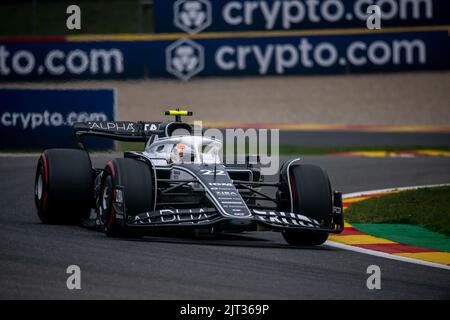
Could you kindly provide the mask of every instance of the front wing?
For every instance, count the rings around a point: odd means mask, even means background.
[[[123,219],[123,223],[130,228],[145,228],[152,229],[160,227],[189,228],[196,227],[213,226],[219,223],[235,220],[244,221],[257,224],[276,230],[291,229],[299,229],[321,231],[331,233],[341,233],[344,227],[342,208],[342,200],[340,196],[335,193],[335,203],[329,221],[325,222],[320,222],[309,217],[296,213],[285,212],[276,210],[249,209],[251,216],[237,219],[226,217],[219,213],[216,208],[200,208],[178,209],[163,209],[150,212],[146,212],[131,216],[127,216],[124,209],[123,197],[116,197],[114,204],[116,212],[116,218]]]

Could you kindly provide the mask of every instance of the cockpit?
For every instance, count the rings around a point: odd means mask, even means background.
[[[158,165],[178,164],[187,163],[202,164],[200,163],[209,164],[220,163],[219,151],[222,149],[222,141],[211,138],[202,136],[172,136],[174,137],[162,138],[157,140],[147,145],[145,149],[147,156],[158,163]]]

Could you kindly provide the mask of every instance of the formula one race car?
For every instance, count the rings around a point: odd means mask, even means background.
[[[202,230],[210,233],[267,230],[281,231],[284,238],[290,245],[319,245],[326,241],[329,233],[340,233],[343,229],[342,197],[340,192],[332,192],[328,176],[320,167],[301,164],[297,159],[288,161],[281,166],[278,182],[264,182],[260,166],[247,159],[245,164],[223,164],[218,156],[222,141],[193,134],[193,126],[181,121],[181,116],[193,114],[186,111],[173,110],[165,112],[166,115],[175,115],[175,120],[164,123],[144,122],[95,122],[77,123],[73,125],[74,149],[49,149],[44,151],[38,161],[35,182],[35,200],[39,217],[43,223],[81,223],[86,226],[101,228],[109,237],[128,237],[143,236],[155,230]],[[124,157],[110,160],[104,168],[93,168],[90,157],[82,140],[82,136],[94,136],[123,141],[139,141],[145,143],[145,152],[125,152]],[[262,190],[275,188],[272,197]],[[185,135],[175,134],[184,129]]]

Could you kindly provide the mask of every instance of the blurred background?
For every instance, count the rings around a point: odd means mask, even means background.
[[[101,0],[79,1],[20,0],[1,2],[0,7],[0,41],[1,135],[10,138],[2,141],[2,149],[39,148],[55,144],[50,135],[55,130],[67,130],[71,120],[89,118],[101,112],[104,118],[120,120],[164,120],[161,111],[168,108],[187,106],[194,111],[195,119],[214,127],[264,127],[281,129],[281,144],[318,148],[389,147],[429,147],[448,149],[450,126],[450,51],[449,46],[450,4],[446,0],[338,1],[298,1],[265,0],[254,4],[246,0]],[[54,98],[49,90],[35,96],[28,91],[26,98],[20,90],[9,93],[7,89],[83,90],[102,89],[111,90],[111,96],[106,101],[80,97],[79,104],[70,108],[76,111],[75,117],[69,119],[64,94]],[[381,12],[380,29],[370,29],[367,21],[371,15],[367,10],[369,4],[379,4]],[[51,122],[51,115],[60,112],[62,121]],[[33,129],[27,124],[27,117],[34,122]],[[49,139],[34,139],[38,134]],[[74,4],[79,10],[67,10]],[[48,120],[43,113],[46,109],[49,113]],[[23,141],[41,140],[33,144]]]
[[[81,1],[49,0],[7,0],[2,2],[2,9],[0,12],[0,32],[2,36],[28,36],[32,35],[41,36],[47,36],[77,34],[103,34],[126,33],[154,33],[153,6],[153,0],[96,0],[92,1],[86,0]],[[73,4],[78,5],[82,11],[82,30],[70,30],[66,28],[66,20],[68,16],[66,12],[67,7]]]

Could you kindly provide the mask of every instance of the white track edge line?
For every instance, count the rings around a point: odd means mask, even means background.
[[[372,250],[344,244],[329,240],[324,243],[328,246],[361,253],[385,258],[389,259],[394,260],[432,267],[448,270],[450,270],[450,266],[407,257],[400,256],[379,251]],[[343,199],[353,198],[368,195],[386,192],[398,191],[415,190],[423,188],[440,187],[445,186],[449,186],[450,183],[446,183],[442,184],[435,184],[405,187],[389,188],[359,192],[349,193],[343,195]]]
[[[425,261],[407,257],[399,256],[379,251],[372,250],[344,244],[332,241],[326,241],[325,244],[327,246],[356,252],[365,254],[399,261],[406,262],[432,267],[448,270],[450,270],[450,266],[442,264]]]
[[[415,186],[399,187],[381,189],[358,192],[349,193],[343,195],[343,199],[353,198],[380,193],[396,191],[417,190],[415,189],[428,188],[437,187],[450,186],[450,183],[444,183],[440,184],[432,184]]]

